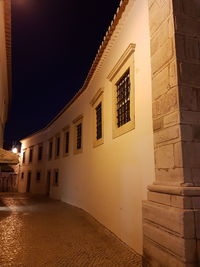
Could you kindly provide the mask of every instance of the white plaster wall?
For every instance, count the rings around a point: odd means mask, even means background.
[[[7,70],[6,54],[5,37],[5,31],[4,12],[4,5],[2,0],[0,0],[0,147],[2,147],[3,143],[3,138],[5,123],[7,118],[8,100],[8,89]]]
[[[26,147],[45,141],[46,149],[48,144],[47,140],[59,132],[62,133],[62,130],[65,126],[70,125],[70,152],[68,157],[62,157],[62,148],[60,159],[55,159],[50,161],[46,160],[42,167],[45,174],[49,170],[59,169],[60,179],[59,187],[55,187],[51,184],[51,197],[59,199],[81,208],[87,211],[135,250],[142,255],[142,200],[146,199],[147,186],[153,182],[154,178],[153,138],[152,119],[151,77],[150,60],[150,49],[148,15],[148,0],[139,0],[135,1],[131,0],[109,44],[110,50],[104,58],[99,64],[99,71],[96,71],[88,87],[70,107],[46,130],[41,134],[37,134],[30,138],[23,140],[23,146]],[[136,48],[134,56],[135,64],[135,75],[134,79],[135,87],[135,129],[121,136],[114,139],[112,137],[112,91],[111,84],[107,78],[108,75],[130,43],[136,43]],[[100,87],[104,87],[104,144],[93,149],[93,137],[92,108],[89,103]],[[83,153],[76,155],[73,154],[73,125],[72,120],[83,113]],[[43,190],[45,188],[46,176],[44,176]],[[61,139],[61,149],[63,144]],[[39,168],[34,165],[34,169]],[[33,185],[34,190],[38,190]]]

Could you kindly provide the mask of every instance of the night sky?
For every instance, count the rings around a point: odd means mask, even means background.
[[[6,128],[5,137],[5,146],[12,145],[17,141],[46,126],[51,119],[61,110],[82,86],[107,29],[111,22],[118,6],[121,0],[74,0],[70,1],[64,0],[16,0],[12,2],[12,59],[13,63],[12,70],[13,72],[12,103]]]

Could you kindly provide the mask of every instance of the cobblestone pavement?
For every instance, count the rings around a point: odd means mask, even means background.
[[[17,267],[35,267],[46,266],[55,267],[59,266],[80,267],[124,267],[141,266],[141,257],[135,253],[88,214],[82,210],[61,202],[42,197],[32,197],[28,195],[18,194],[6,194],[0,194],[0,267],[6,267],[10,266]]]

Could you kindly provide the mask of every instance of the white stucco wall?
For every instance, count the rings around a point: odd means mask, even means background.
[[[0,0],[0,147],[2,147],[3,143],[3,138],[5,123],[7,118],[8,100],[8,83],[7,70],[6,53],[5,34],[5,30],[4,11],[4,5],[3,0]]]
[[[33,184],[31,192],[45,193],[46,174],[47,170],[59,169],[59,174],[60,180],[59,187],[51,186],[51,197],[56,198],[86,210],[100,222],[113,232],[135,250],[142,255],[142,200],[147,199],[147,186],[153,182],[154,178],[153,138],[152,119],[151,77],[150,60],[150,48],[148,14],[148,1],[144,0],[139,0],[135,1],[131,0],[128,5],[119,24],[116,29],[108,45],[110,48],[99,64],[99,70],[95,72],[92,79],[87,88],[63,114],[44,131],[22,141],[24,149],[42,142],[44,142],[45,148],[45,158],[42,165],[44,175],[40,189]],[[112,88],[111,83],[107,78],[109,74],[130,43],[137,44],[134,55],[135,67],[134,81],[135,93],[135,129],[125,134],[113,139],[112,134]],[[99,88],[104,88],[104,144],[94,148],[93,145],[93,138],[92,109],[90,102]],[[63,138],[62,130],[66,125],[70,125],[70,152],[68,157],[62,157],[63,140],[61,138],[61,155],[59,159],[48,161],[47,159],[48,139],[54,136],[59,132]],[[72,121],[81,114],[83,115],[83,152],[74,156],[73,149],[73,141],[74,127]],[[36,159],[34,164],[22,166],[22,170],[26,172],[31,169],[35,172],[39,167]],[[24,192],[26,180],[19,182],[19,190]]]

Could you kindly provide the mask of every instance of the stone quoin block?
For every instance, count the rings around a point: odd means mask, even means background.
[[[166,231],[171,231],[171,233],[175,232],[177,236],[187,238],[195,238],[195,224],[194,214],[193,210],[185,210],[164,205],[151,202],[144,201],[143,204],[143,216],[144,222],[152,222],[160,227],[166,228]]]
[[[157,101],[153,102],[153,117],[156,118],[160,117],[161,116],[166,115],[169,113],[176,111],[178,108],[178,98],[177,87],[170,89],[167,93],[158,99]]]
[[[174,166],[174,152],[173,145],[171,144],[169,145],[163,146],[158,148],[155,153],[156,167],[159,168],[173,168]]]
[[[153,100],[155,100],[157,99],[168,91],[169,87],[170,87],[169,82],[169,71],[168,67],[167,67],[155,75],[154,75],[152,83],[153,89]]]
[[[173,254],[185,259],[190,262],[195,261],[196,251],[196,240],[194,239],[184,239],[180,237],[166,231],[162,228],[160,228],[156,225],[157,226],[152,225],[154,224],[144,223],[143,227],[146,238],[147,237],[151,240],[152,240],[168,250]]]
[[[159,71],[161,67],[165,66],[169,61],[173,59],[174,55],[174,48],[172,39],[168,39],[167,42],[164,43],[163,46],[160,47],[152,57],[152,70],[153,74],[154,74]]]
[[[179,119],[179,112],[177,111],[164,117],[163,121],[164,123],[164,128],[172,126],[178,124],[180,120]]]
[[[183,110],[197,111],[197,93],[196,88],[195,88],[188,86],[183,86],[179,87],[180,104],[180,108]]]
[[[170,88],[178,85],[177,70],[177,65],[176,61],[172,61],[171,63],[170,61],[169,68],[169,76]]]
[[[182,184],[184,181],[185,176],[184,173],[183,168],[156,168],[155,173],[156,171],[156,181],[162,184],[168,184],[173,185]],[[191,182],[191,179],[190,180]]]
[[[159,131],[154,134],[154,138],[155,144],[159,144],[165,142],[170,141],[174,139],[179,139],[180,135],[180,130],[178,125],[176,125],[165,129],[163,129]]]
[[[162,23],[158,30],[156,32],[152,37],[151,42],[151,56],[153,56],[158,49],[164,45],[165,41],[166,43],[169,37],[169,20],[166,20],[166,21]]]
[[[181,84],[182,83],[189,85],[198,86],[200,87],[200,64],[195,64],[182,62],[182,63],[179,64],[179,70]]]
[[[150,11],[149,16],[150,16],[149,20],[150,24],[150,29],[151,35],[162,25],[163,21],[164,21],[169,17],[171,10],[171,1],[162,0],[160,1],[153,1],[152,5],[150,7]],[[162,1],[162,5],[161,3]]]
[[[175,24],[176,32],[178,33],[182,33],[191,35],[196,36],[200,36],[200,21],[195,18],[187,17],[178,15],[176,16],[175,17]]]

